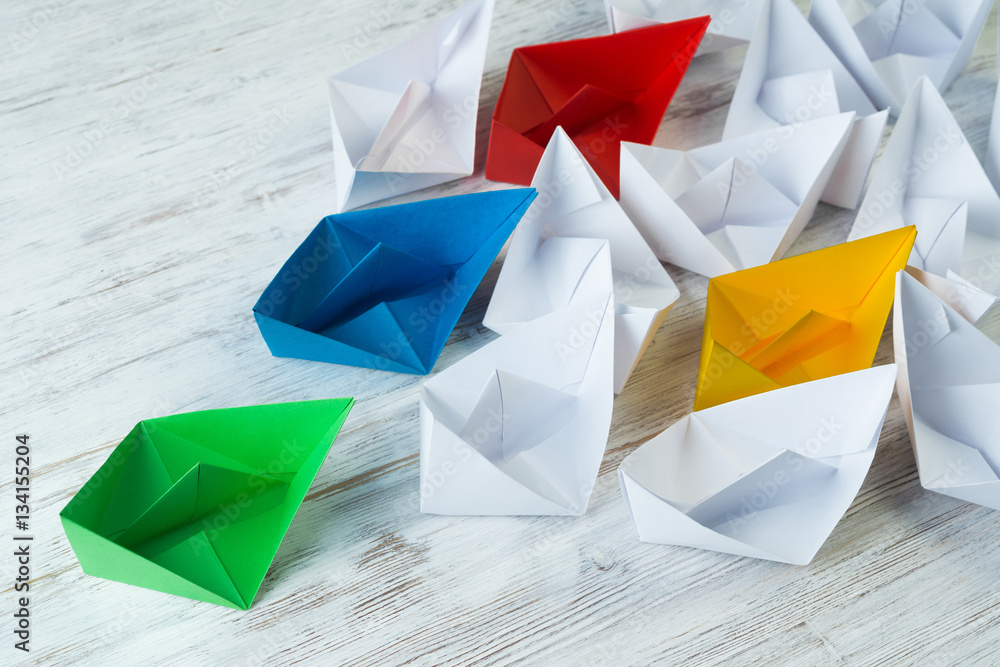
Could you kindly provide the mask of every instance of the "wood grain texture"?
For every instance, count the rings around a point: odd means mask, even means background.
[[[3,2],[0,17],[5,34],[0,72],[0,274],[3,278],[0,396],[3,471],[13,464],[13,435],[26,430],[33,445],[34,570],[32,663],[51,665],[466,664],[624,665],[629,664],[948,665],[995,664],[1000,643],[1000,513],[921,490],[898,400],[893,399],[872,470],[853,505],[811,565],[799,567],[638,542],[621,499],[614,470],[626,454],[692,409],[707,280],[668,266],[682,294],[615,406],[610,442],[589,510],[580,518],[454,518],[421,515],[418,510],[418,393],[421,377],[270,357],[252,320],[251,306],[278,268],[321,217],[334,211],[334,177],[324,76],[407,37],[452,10],[460,0],[317,0],[276,3],[263,0],[139,1],[51,0]],[[239,612],[86,576],[80,571],[56,515],[137,420],[192,410],[351,395],[359,401],[286,536],[252,610]],[[500,187],[482,178],[489,119],[513,46],[604,33],[601,0],[497,0],[480,106],[476,175],[399,201]],[[718,140],[746,48],[696,59],[666,115],[656,144],[684,149]],[[979,156],[983,156],[996,81],[996,15],[994,11],[970,63],[945,96]],[[500,266],[496,263],[472,300],[435,367],[438,373],[495,337],[480,324]],[[854,213],[821,205],[792,254],[845,241]],[[13,607],[12,558],[3,557],[3,609]],[[10,647],[10,617],[3,613],[1,663],[24,659]],[[4,511],[14,507],[9,473],[0,482]],[[891,362],[891,332],[885,332],[876,363]],[[6,554],[11,529],[4,517],[1,547]]]

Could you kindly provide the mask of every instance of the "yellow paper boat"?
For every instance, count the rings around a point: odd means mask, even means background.
[[[763,265],[710,279],[695,404],[695,411],[783,387],[871,367],[893,301],[895,273],[905,267],[916,237],[916,229],[912,226]]]

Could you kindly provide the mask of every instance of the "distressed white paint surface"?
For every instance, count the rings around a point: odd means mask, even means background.
[[[613,472],[625,454],[691,410],[707,280],[669,267],[683,294],[616,403],[611,439],[589,512],[580,518],[455,518],[420,515],[418,507],[418,377],[270,357],[252,321],[251,306],[277,269],[318,220],[335,209],[325,75],[404,38],[457,6],[457,0],[363,0],[151,2],[52,0],[3,2],[0,80],[0,276],[3,284],[0,383],[3,517],[12,513],[13,436],[27,430],[33,447],[33,660],[41,664],[554,664],[993,664],[1000,639],[1000,513],[921,491],[897,399],[893,400],[875,463],[854,505],[810,566],[794,567],[636,541]],[[240,612],[85,576],[58,525],[57,513],[137,420],[190,410],[348,395],[359,401],[304,502],[251,610]],[[601,0],[498,0],[484,80],[476,176],[407,199],[496,188],[482,178],[489,118],[513,46],[603,33],[605,26]],[[668,111],[656,144],[684,148],[718,140],[745,48],[697,59]],[[972,60],[945,97],[980,157],[984,153],[995,85],[996,18],[993,14]],[[440,371],[494,337],[480,324],[499,265],[493,267],[436,364]],[[844,241],[854,214],[822,205],[792,253]],[[12,618],[0,614],[0,662],[10,665]],[[12,558],[4,555],[2,609],[13,610]],[[91,150],[64,174],[55,167],[86,142]],[[1,517],[0,551],[9,552],[11,521]],[[876,363],[891,361],[890,334],[886,332]],[[366,25],[375,26],[370,39],[354,41]]]

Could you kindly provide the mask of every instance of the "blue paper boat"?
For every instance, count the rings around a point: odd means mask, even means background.
[[[537,193],[530,187],[448,197],[333,215],[323,219],[281,268],[254,306],[254,315],[262,335],[273,355],[426,375],[430,371],[471,296]]]

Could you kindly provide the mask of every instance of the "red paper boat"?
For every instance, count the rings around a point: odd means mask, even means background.
[[[667,107],[701,41],[711,18],[707,16],[604,36],[515,48],[493,116],[485,176],[492,180],[528,185],[555,127],[562,126],[614,196],[618,197],[620,142],[624,140],[650,145]]]

